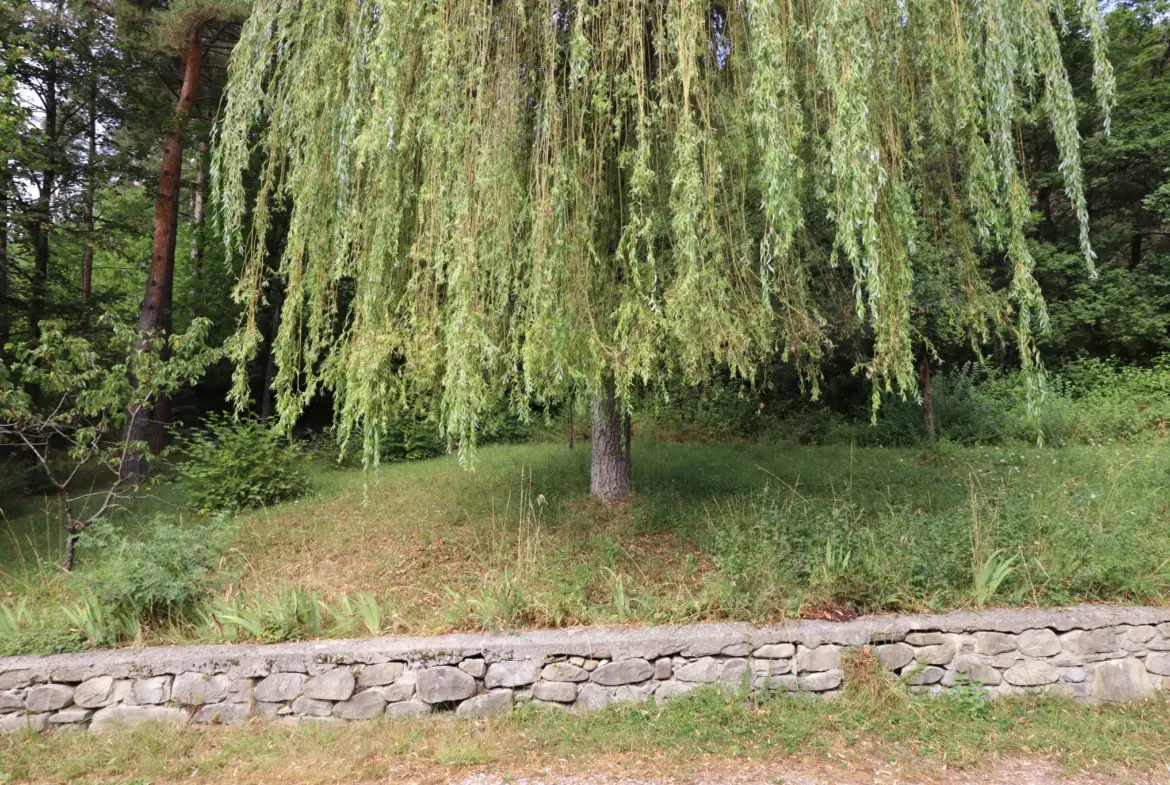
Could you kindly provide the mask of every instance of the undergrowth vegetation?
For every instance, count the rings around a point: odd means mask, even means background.
[[[428,431],[417,419],[387,433],[402,462],[367,473],[351,463],[338,466],[336,443],[292,444],[253,421],[214,420],[179,443],[168,466],[174,478],[84,532],[74,573],[66,577],[54,567],[64,540],[53,497],[28,498],[0,533],[0,654],[64,651],[126,643],[287,639],[614,623],[678,623],[717,619],[844,618],[866,612],[939,610],[994,605],[1060,605],[1086,601],[1164,603],[1170,592],[1170,452],[1159,432],[1170,401],[1165,366],[1144,370],[1086,363],[1052,383],[1047,421],[1075,424],[1045,429],[1047,447],[1039,448],[1028,431],[1009,429],[1017,389],[1011,379],[941,374],[935,388],[940,431],[947,437],[935,443],[915,442],[911,405],[888,401],[870,432],[900,447],[834,443],[856,428],[840,415],[818,414],[833,426],[818,432],[796,416],[762,430],[759,405],[728,387],[712,390],[699,407],[683,394],[648,402],[635,425],[634,497],[622,507],[609,507],[582,497],[588,485],[588,447],[571,450],[553,438],[561,426],[501,416],[493,434],[502,441],[529,437],[527,443],[483,448],[475,472],[461,470],[452,455],[408,462]]]
[[[962,445],[1090,445],[1157,438],[1170,432],[1170,356],[1164,355],[1148,366],[1125,365],[1111,359],[1091,358],[1066,364],[1046,378],[1043,394],[1030,411],[1025,379],[1018,373],[999,373],[977,364],[967,364],[938,372],[932,380],[932,400],[938,438]],[[920,445],[929,442],[920,401],[895,395],[885,395],[875,417],[867,396],[856,395],[856,405],[839,410],[817,405],[787,391],[754,391],[741,384],[730,382],[701,389],[675,389],[648,397],[643,403],[652,416],[646,424],[662,438],[712,440],[743,438],[768,442],[797,441],[804,444],[849,444],[887,447]],[[838,401],[848,401],[851,396],[837,392]]]

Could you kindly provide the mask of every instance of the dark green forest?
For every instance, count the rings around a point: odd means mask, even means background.
[[[114,351],[106,321],[137,325],[152,303],[144,303],[156,233],[167,234],[165,277],[150,297],[162,297],[151,328],[184,332],[196,318],[210,320],[209,344],[220,345],[235,331],[241,312],[231,296],[240,272],[217,238],[215,207],[209,196],[208,158],[228,60],[244,12],[230,3],[14,2],[0,16],[3,61],[0,196],[0,345],[37,344],[45,325],[89,340],[99,352]],[[1108,135],[1091,87],[1093,65],[1088,41],[1074,28],[1065,40],[1064,57],[1078,100],[1086,189],[1099,277],[1090,279],[1080,258],[1075,217],[1063,192],[1055,143],[1046,125],[1021,115],[1015,127],[1032,203],[1029,238],[1052,326],[1038,338],[1050,373],[1092,358],[1112,364],[1153,367],[1170,348],[1170,75],[1170,47],[1165,2],[1117,2],[1108,13],[1109,56],[1116,73],[1116,102]],[[952,282],[922,273],[914,314],[921,355],[931,374],[952,372],[975,360],[994,373],[1008,373],[1018,365],[1010,340],[1002,333],[979,359],[954,317],[960,303]],[[867,407],[866,379],[849,371],[871,352],[872,337],[850,312],[848,270],[815,283],[830,321],[824,406],[848,414]],[[156,419],[163,430],[174,419],[194,424],[204,414],[224,409],[231,369],[221,360],[194,384],[177,393]],[[753,395],[790,408],[802,399],[792,377],[779,362]],[[249,366],[256,414],[268,415],[271,374],[263,351]],[[174,195],[159,192],[164,147],[177,138],[181,152]],[[194,33],[202,50],[196,84],[184,87],[185,47]],[[281,297],[271,290],[257,319],[266,335],[278,323]],[[173,226],[156,227],[159,201],[176,195]],[[277,218],[265,242],[277,254],[286,229]],[[306,415],[315,428],[329,425],[328,402]],[[921,248],[923,270],[944,249]],[[177,106],[184,88],[190,93],[186,107]]]
[[[1052,16],[1077,118],[1072,142],[1036,73],[1018,75],[1007,152],[1021,173],[1025,249],[999,242],[1011,232],[941,203],[963,178],[940,173],[952,152],[923,143],[922,171],[902,192],[917,229],[907,252],[906,311],[875,317],[874,282],[846,260],[829,183],[803,182],[801,193],[769,197],[749,165],[745,114],[723,129],[740,210],[718,217],[745,235],[754,265],[777,217],[766,200],[808,202],[796,237],[805,310],[791,318],[779,287],[745,311],[775,334],[703,306],[683,337],[732,324],[693,357],[663,331],[661,356],[622,357],[600,377],[502,332],[468,373],[450,357],[467,337],[457,317],[433,333],[427,306],[405,297],[393,306],[420,325],[411,342],[371,328],[369,343],[347,342],[388,306],[369,292],[373,276],[343,252],[314,268],[343,231],[327,216],[314,223],[293,209],[303,187],[324,205],[351,186],[303,175],[318,149],[310,135],[275,153],[281,122],[341,122],[319,92],[306,91],[307,114],[263,115],[296,106],[296,89],[263,63],[303,53],[264,42],[255,9],[278,15],[295,35],[288,4],[223,0],[9,0],[0,11],[0,516],[0,630],[10,632],[8,654],[145,640],[289,638],[340,632],[591,623],[613,619],[774,618],[828,605],[866,611],[1108,599],[1163,601],[1170,585],[1165,537],[1170,381],[1170,2],[1129,0],[1104,4],[1104,28],[1073,7]],[[371,563],[336,557],[335,571],[300,575],[286,532],[305,532],[304,550],[325,549],[323,526],[357,555],[367,541],[521,539],[539,513],[548,516],[553,569],[526,571],[480,549],[478,571],[427,574],[461,612],[399,596]],[[663,165],[654,198],[667,205],[625,252],[683,256],[684,235],[703,253],[726,247],[678,218],[703,195]],[[724,5],[698,17],[714,45],[702,65],[724,86],[735,34]],[[598,144],[597,180],[556,187],[621,191],[631,157]],[[475,319],[523,314],[532,290],[517,284],[465,308]],[[612,350],[583,324],[556,339],[590,359]],[[654,115],[687,142],[691,120],[668,95]],[[589,439],[621,476],[602,494],[588,461]],[[433,285],[435,312],[464,307],[451,276]],[[500,194],[500,203],[555,204],[536,184]],[[577,120],[588,136],[594,112],[616,127],[629,119],[597,99]],[[422,503],[439,476],[444,520],[423,520]],[[946,554],[928,565],[904,555],[906,537]],[[1047,310],[1019,294],[1027,257]],[[399,211],[425,229],[431,191]],[[1087,268],[1077,188],[1082,188],[1096,273]],[[378,223],[382,202],[366,199],[349,227]],[[533,150],[582,149],[580,141],[549,142],[535,121]],[[622,326],[629,313],[599,296],[593,312]],[[567,25],[549,38],[577,58],[583,50]],[[515,494],[530,512],[509,510],[498,533],[496,503]],[[578,522],[591,520],[614,540],[577,540]],[[837,152],[806,139],[800,154],[821,164]],[[681,604],[663,598],[674,580],[698,597]],[[485,262],[509,270],[508,250],[485,246]],[[696,98],[696,116],[738,92]],[[566,250],[561,271],[597,263]],[[521,228],[535,248],[541,207]],[[603,79],[609,62],[563,80]],[[688,74],[662,83],[690,99]],[[575,305],[546,302],[549,325]],[[618,507],[583,505],[587,488]],[[1079,141],[1079,179],[1069,171],[1071,143]],[[474,166],[515,185],[480,155]],[[319,597],[334,610],[301,618]],[[957,231],[988,236],[959,249]],[[1103,535],[1104,504],[1120,529]],[[424,258],[422,237],[401,259]],[[904,128],[908,161],[920,141]],[[1094,49],[1103,40],[1112,82]],[[620,269],[607,284],[634,286]],[[774,549],[755,547],[763,526]],[[996,143],[986,128],[973,145]],[[349,606],[354,593],[372,617]],[[550,232],[549,247],[572,244]],[[402,272],[388,251],[384,269]]]

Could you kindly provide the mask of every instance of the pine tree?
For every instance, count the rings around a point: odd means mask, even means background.
[[[701,382],[722,366],[751,381],[761,363],[777,353],[796,364],[815,395],[827,321],[810,292],[824,265],[843,267],[852,278],[855,311],[872,332],[875,347],[865,369],[876,390],[917,390],[913,319],[914,239],[929,230],[966,249],[949,260],[977,312],[985,306],[977,294],[995,286],[973,259],[999,250],[1021,365],[1037,374],[1036,334],[1048,324],[1025,235],[1031,207],[1018,155],[1015,121],[1029,113],[1048,118],[1058,148],[1065,191],[1080,225],[1080,252],[1092,267],[1075,105],[1061,55],[1062,0],[402,0],[267,0],[256,7],[232,56],[227,105],[213,164],[224,240],[246,263],[238,294],[246,317],[230,348],[240,368],[235,396],[247,397],[244,367],[262,340],[256,317],[268,284],[265,236],[274,211],[289,210],[288,240],[278,268],[285,303],[275,344],[278,413],[289,424],[323,385],[333,391],[342,436],[361,435],[368,460],[376,460],[379,430],[405,398],[434,396],[442,435],[466,457],[473,449],[480,415],[507,400],[520,411],[564,400],[572,388],[594,400],[593,494],[616,501],[628,491],[628,429],[621,424],[636,385]],[[1107,119],[1113,88],[1098,0],[1080,0],[1076,9],[1094,53],[1094,80]],[[833,253],[823,262],[810,248],[810,225],[831,220]],[[352,282],[352,311],[339,305],[343,281]],[[927,208],[942,210],[945,220],[925,227]],[[258,191],[245,186],[258,167]]]
[[[224,29],[244,16],[245,10],[241,3],[180,0],[156,12],[153,20],[155,45],[164,51],[171,51],[178,57],[181,75],[177,99],[164,144],[158,173],[150,267],[138,320],[138,329],[143,337],[171,333],[176,244],[178,233],[185,134],[193,112],[198,108],[205,53]],[[157,454],[164,447],[166,429],[171,420],[169,398],[164,396],[155,403],[153,417],[131,416],[124,438],[131,443],[149,442],[151,451]],[[141,479],[145,473],[145,460],[141,450],[136,448],[124,464],[121,475],[123,479]]]

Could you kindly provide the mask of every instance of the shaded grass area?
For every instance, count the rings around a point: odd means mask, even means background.
[[[800,615],[833,617],[882,610],[935,610],[984,604],[1060,604],[1099,600],[1165,603],[1170,584],[1170,446],[1164,441],[1053,449],[960,447],[898,448],[808,447],[754,443],[678,444],[642,438],[634,441],[634,497],[622,508],[605,507],[587,499],[589,451],[548,443],[483,448],[474,472],[463,471],[451,457],[383,467],[375,476],[316,463],[312,497],[240,515],[221,567],[220,602],[249,603],[260,616],[291,612],[298,617],[274,625],[274,637],[639,622],[654,623],[734,618],[759,621]],[[0,600],[27,597],[45,607],[73,601],[75,581],[55,574],[52,505],[11,522],[0,536]],[[239,634],[195,616],[146,629],[146,640],[214,640]],[[180,503],[165,487],[118,522],[132,532],[158,510]],[[361,623],[345,609],[362,592],[378,602],[377,624]],[[306,602],[324,605],[315,625],[298,615]],[[261,598],[282,598],[277,608]]]
[[[237,546],[246,590],[268,592],[295,582],[329,593],[387,589],[399,629],[419,630],[528,625],[555,626],[620,621],[672,622],[716,618],[764,619],[811,613],[828,604],[858,611],[940,609],[975,604],[978,572],[989,560],[1013,561],[988,603],[1059,604],[1088,600],[1162,602],[1170,585],[1170,451],[1164,443],[1143,446],[1049,449],[865,449],[737,444],[681,444],[635,442],[634,497],[623,509],[610,509],[587,500],[588,452],[550,444],[484,449],[475,473],[462,472],[448,459],[385,468],[364,493],[360,474],[332,474],[332,489],[317,501],[260,512],[243,519]]]
[[[616,763],[625,775],[642,773],[684,775],[695,766],[735,760],[770,761],[831,755],[843,766],[873,765],[908,776],[930,772],[940,766],[975,770],[1002,758],[1042,758],[1066,769],[1113,773],[1158,771],[1170,755],[1170,701],[1091,707],[1036,696],[987,702],[976,698],[910,699],[896,686],[856,677],[834,702],[771,695],[757,701],[727,700],[709,688],[678,699],[660,709],[653,706],[619,706],[585,716],[530,706],[509,716],[472,722],[445,715],[406,721],[380,721],[333,726],[267,724],[259,721],[235,728],[210,727],[163,733],[148,729],[130,729],[106,734],[62,733],[0,738],[0,779],[27,783],[124,782],[279,782],[444,781],[465,771],[533,772],[552,766],[576,773],[595,760]]]

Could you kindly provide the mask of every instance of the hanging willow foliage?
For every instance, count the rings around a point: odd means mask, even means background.
[[[830,221],[834,235],[831,263],[851,272],[858,318],[870,326],[876,342],[868,370],[877,390],[915,389],[910,317],[915,255],[928,203],[968,297],[967,324],[975,336],[985,329],[990,285],[974,262],[981,253],[1004,258],[1017,345],[1025,370],[1037,367],[1034,335],[1048,324],[1024,234],[1030,207],[1018,156],[1015,123],[1027,112],[1047,117],[1060,151],[1067,196],[1081,223],[1083,254],[1092,267],[1074,102],[1059,50],[1065,0],[260,0],[235,49],[214,166],[224,242],[246,260],[238,295],[247,313],[230,350],[239,364],[236,395],[247,396],[243,365],[258,349],[257,308],[269,275],[264,242],[273,211],[289,210],[288,240],[278,270],[287,298],[276,344],[278,413],[290,423],[322,385],[334,390],[341,433],[362,435],[372,457],[381,427],[403,401],[420,394],[437,395],[442,433],[463,450],[473,447],[478,415],[509,397],[524,406],[558,400],[574,385],[588,394],[673,377],[694,383],[722,364],[750,379],[763,360],[778,353],[798,366],[813,385],[828,336],[809,284],[820,273],[810,249],[809,224]],[[1097,0],[1078,0],[1077,9],[1092,40],[1097,91],[1107,111],[1114,91]],[[352,292],[352,305],[339,307],[340,292]],[[245,185],[259,168],[258,192]]]

